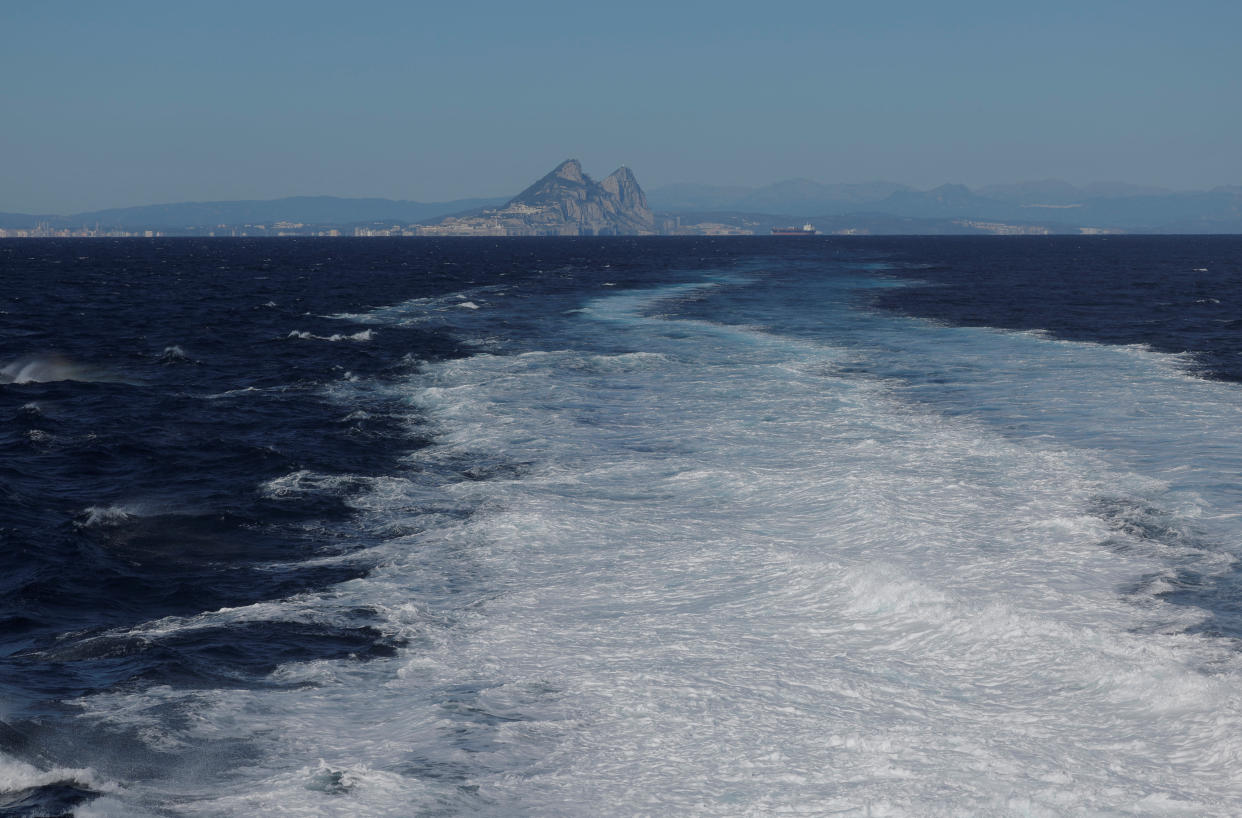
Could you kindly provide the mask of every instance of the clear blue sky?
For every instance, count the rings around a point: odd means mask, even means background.
[[[1242,182],[1242,1],[1151,0],[872,2],[591,2],[460,0],[432,2],[83,2],[0,3],[0,211],[59,213],[148,203],[310,195],[375,196],[426,201],[512,194],[566,157],[578,157],[596,177],[628,164],[648,189],[675,182],[756,185],[798,176],[825,182],[888,180],[929,187],[950,181],[972,185],[1053,177],[1077,183],[1111,179],[1188,189]]]

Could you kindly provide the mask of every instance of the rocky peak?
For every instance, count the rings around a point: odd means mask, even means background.
[[[561,164],[549,174],[571,182],[584,183],[588,180],[582,170],[580,162],[576,159],[569,159],[561,163]]]
[[[523,219],[539,229],[558,235],[628,235],[654,232],[654,220],[643,192],[632,172],[626,167],[619,168],[599,184],[584,173],[578,160],[570,158],[512,199],[501,212],[515,213],[523,210]]]
[[[596,186],[583,171],[578,160],[570,159],[563,162],[550,172],[513,198],[509,204],[520,204],[536,206],[554,203],[566,197],[581,199],[586,198],[591,187]]]
[[[634,175],[628,167],[622,166],[616,170],[600,183],[601,187],[607,192],[618,199],[627,209],[649,210],[646,198]]]
[[[568,159],[517,195],[501,208],[481,211],[477,215],[447,218],[440,223],[438,235],[579,236],[647,235],[656,233],[654,218],[641,187],[628,168],[621,167],[598,184],[584,173],[578,159]]]

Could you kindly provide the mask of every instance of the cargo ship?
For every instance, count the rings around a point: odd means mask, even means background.
[[[771,231],[771,235],[790,236],[811,236],[818,235],[818,231],[809,223],[799,227],[773,227]]]

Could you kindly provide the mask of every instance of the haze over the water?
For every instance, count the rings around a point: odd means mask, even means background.
[[[1108,179],[1183,189],[1242,183],[1242,106],[1237,105],[1242,4],[1220,0],[1001,3],[972,1],[844,3],[633,2],[601,5],[554,1],[411,4],[381,0],[360,6],[315,1],[187,4],[140,1],[9,3],[0,16],[0,104],[7,115],[0,136],[0,212],[61,213],[162,202],[273,198],[294,195],[370,196],[427,201],[512,194],[567,156],[580,156],[591,174],[629,164],[648,188],[680,182],[754,186],[793,176],[838,183],[884,179],[922,187],[1057,178],[1077,184]]]

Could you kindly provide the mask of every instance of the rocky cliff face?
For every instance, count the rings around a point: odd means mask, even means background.
[[[653,216],[642,190],[634,176],[627,168],[622,167],[598,184],[585,174],[577,160],[571,159],[563,163],[498,209],[484,211],[478,216],[446,220],[439,225],[419,232],[434,234],[542,236],[552,235],[575,236],[644,235],[656,233]]]

